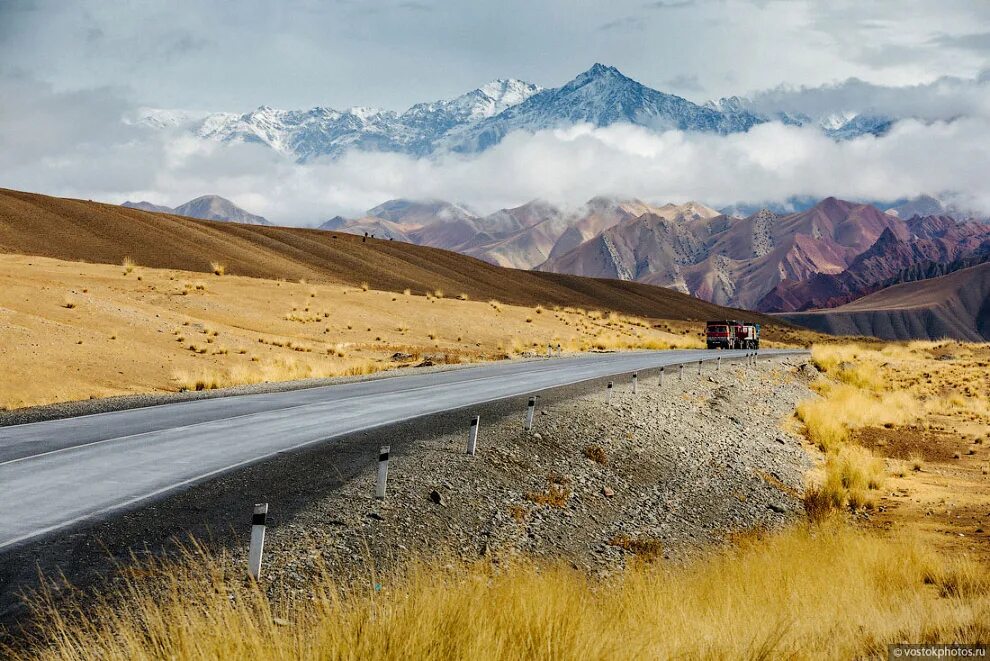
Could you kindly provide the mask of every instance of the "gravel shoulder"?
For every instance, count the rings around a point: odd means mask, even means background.
[[[811,462],[799,438],[784,430],[797,402],[812,395],[802,355],[761,360],[758,367],[726,362],[720,369],[685,367],[682,380],[668,367],[661,387],[657,371],[639,372],[638,394],[632,394],[631,375],[618,376],[611,403],[602,379],[541,392],[532,433],[523,430],[527,397],[513,398],[350,435],[231,473],[110,521],[91,524],[0,557],[0,622],[9,626],[25,619],[17,592],[37,586],[37,576],[67,575],[76,586],[94,586],[115,576],[115,565],[136,555],[172,553],[192,536],[208,548],[229,550],[231,562],[245,565],[252,503],[269,502],[269,526],[263,577],[272,590],[307,591],[310,573],[325,561],[342,580],[366,578],[372,569],[386,569],[418,556],[471,559],[517,556],[560,558],[593,572],[613,571],[644,549],[677,562],[743,529],[777,527],[804,516],[799,495]],[[386,500],[373,498],[379,446],[392,446]],[[477,456],[465,455],[469,419],[481,415]]]
[[[374,499],[378,453],[369,451],[363,468],[340,489],[317,499],[270,533],[264,575],[271,585],[305,591],[309,574],[321,562],[329,563],[338,575],[359,577],[371,567],[382,569],[413,558],[436,556],[467,561],[516,556],[562,558],[593,573],[618,569],[638,550],[678,561],[730,535],[757,527],[771,529],[804,516],[800,496],[811,461],[798,438],[783,429],[797,402],[811,395],[798,356],[747,367],[740,363],[705,367],[701,377],[693,366],[685,368],[683,381],[676,370],[668,370],[660,387],[658,372],[641,373],[635,395],[630,374],[616,380],[611,402],[601,383],[574,397],[538,400],[533,431],[524,431],[525,401],[516,401],[516,411],[489,421],[482,416],[476,457],[465,454],[470,414],[463,415],[458,429],[419,440],[390,458],[386,499]],[[247,562],[241,546],[235,562]]]

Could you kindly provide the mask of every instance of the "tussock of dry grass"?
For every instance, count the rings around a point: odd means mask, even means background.
[[[383,363],[362,359],[339,361],[318,359],[308,360],[298,359],[291,357],[278,357],[245,365],[237,365],[230,369],[205,369],[195,372],[180,370],[173,373],[173,379],[179,388],[185,390],[210,390],[234,386],[270,382],[279,382],[317,378],[326,378],[342,376],[355,376],[371,374],[387,368]],[[336,353],[341,357],[346,355],[342,350]]]
[[[563,564],[445,565],[423,562],[400,576],[369,577],[369,586],[345,591],[326,574],[313,579],[312,594],[272,598],[243,580],[243,568],[194,557],[167,572],[152,572],[158,579],[134,578],[86,618],[66,610],[46,617],[50,646],[38,649],[37,659],[139,659],[414,659],[843,658],[884,657],[888,642],[975,642],[990,639],[990,578],[985,567],[965,558],[941,556],[910,541],[884,539],[837,524],[748,539],[685,566],[638,562],[611,578],[597,579]]]

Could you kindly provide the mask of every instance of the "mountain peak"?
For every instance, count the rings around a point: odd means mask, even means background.
[[[599,63],[595,63],[592,67],[578,75],[564,87],[580,87],[590,83],[598,82],[616,84],[632,84],[637,86],[641,86],[639,83],[621,73],[617,68]]]
[[[596,62],[595,64],[582,74],[579,76],[598,77],[609,75],[617,75],[622,76],[621,72],[616,68],[611,66]]]

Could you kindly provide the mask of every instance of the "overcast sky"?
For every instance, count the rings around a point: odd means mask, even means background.
[[[403,109],[415,102],[455,96],[497,77],[516,77],[547,86],[558,86],[597,61],[612,65],[642,83],[696,100],[747,93],[784,84],[814,86],[853,77],[888,86],[924,83],[944,75],[972,77],[986,67],[990,45],[990,3],[983,0],[802,1],[668,0],[503,0],[482,2],[458,0],[237,0],[206,2],[199,0],[0,0],[0,66],[54,85],[59,90],[106,86],[123,87],[134,101],[152,106],[212,110],[246,110],[264,104],[290,108],[361,105]]]
[[[990,214],[990,193],[985,180],[990,167],[990,0],[805,1],[801,0],[519,0],[442,2],[437,0],[215,0],[0,0],[0,186],[115,202],[138,198],[174,206],[201,194],[216,193],[280,223],[311,224],[337,214],[354,215],[389,198],[429,195],[462,202],[485,212],[538,197],[573,206],[596,194],[634,195],[651,202],[698,200],[713,205],[778,201],[794,195],[879,199],[948,192]],[[731,136],[650,132],[632,127],[578,128],[510,138],[477,157],[439,157],[424,162],[394,154],[357,154],[299,165],[259,145],[220,145],[120,121],[142,107],[244,112],[263,104],[286,108],[371,106],[402,110],[414,103],[456,96],[498,77],[516,77],[546,86],[559,86],[597,61],[612,65],[644,84],[698,101],[730,95],[749,95],[759,107],[806,112],[868,110],[906,118],[885,137],[834,143],[813,127],[795,128],[774,123]]]

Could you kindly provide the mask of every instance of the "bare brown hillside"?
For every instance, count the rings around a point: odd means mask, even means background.
[[[941,277],[893,286],[834,309],[779,315],[784,319],[817,331],[838,335],[870,335],[890,340],[950,338],[978,342],[990,340],[990,262],[969,268],[963,269]]]
[[[43,256],[66,260],[119,264],[128,257],[141,266],[208,272],[215,261],[225,266],[228,273],[250,277],[358,284],[366,282],[374,289],[401,291],[407,288],[420,292],[442,290],[449,295],[465,294],[474,299],[495,299],[521,305],[556,305],[606,309],[654,318],[699,319],[732,316],[771,324],[770,316],[724,308],[664,288],[628,282],[501,268],[457,253],[394,241],[368,239],[340,232],[213,222],[99,203],[0,189],[0,252]]]

